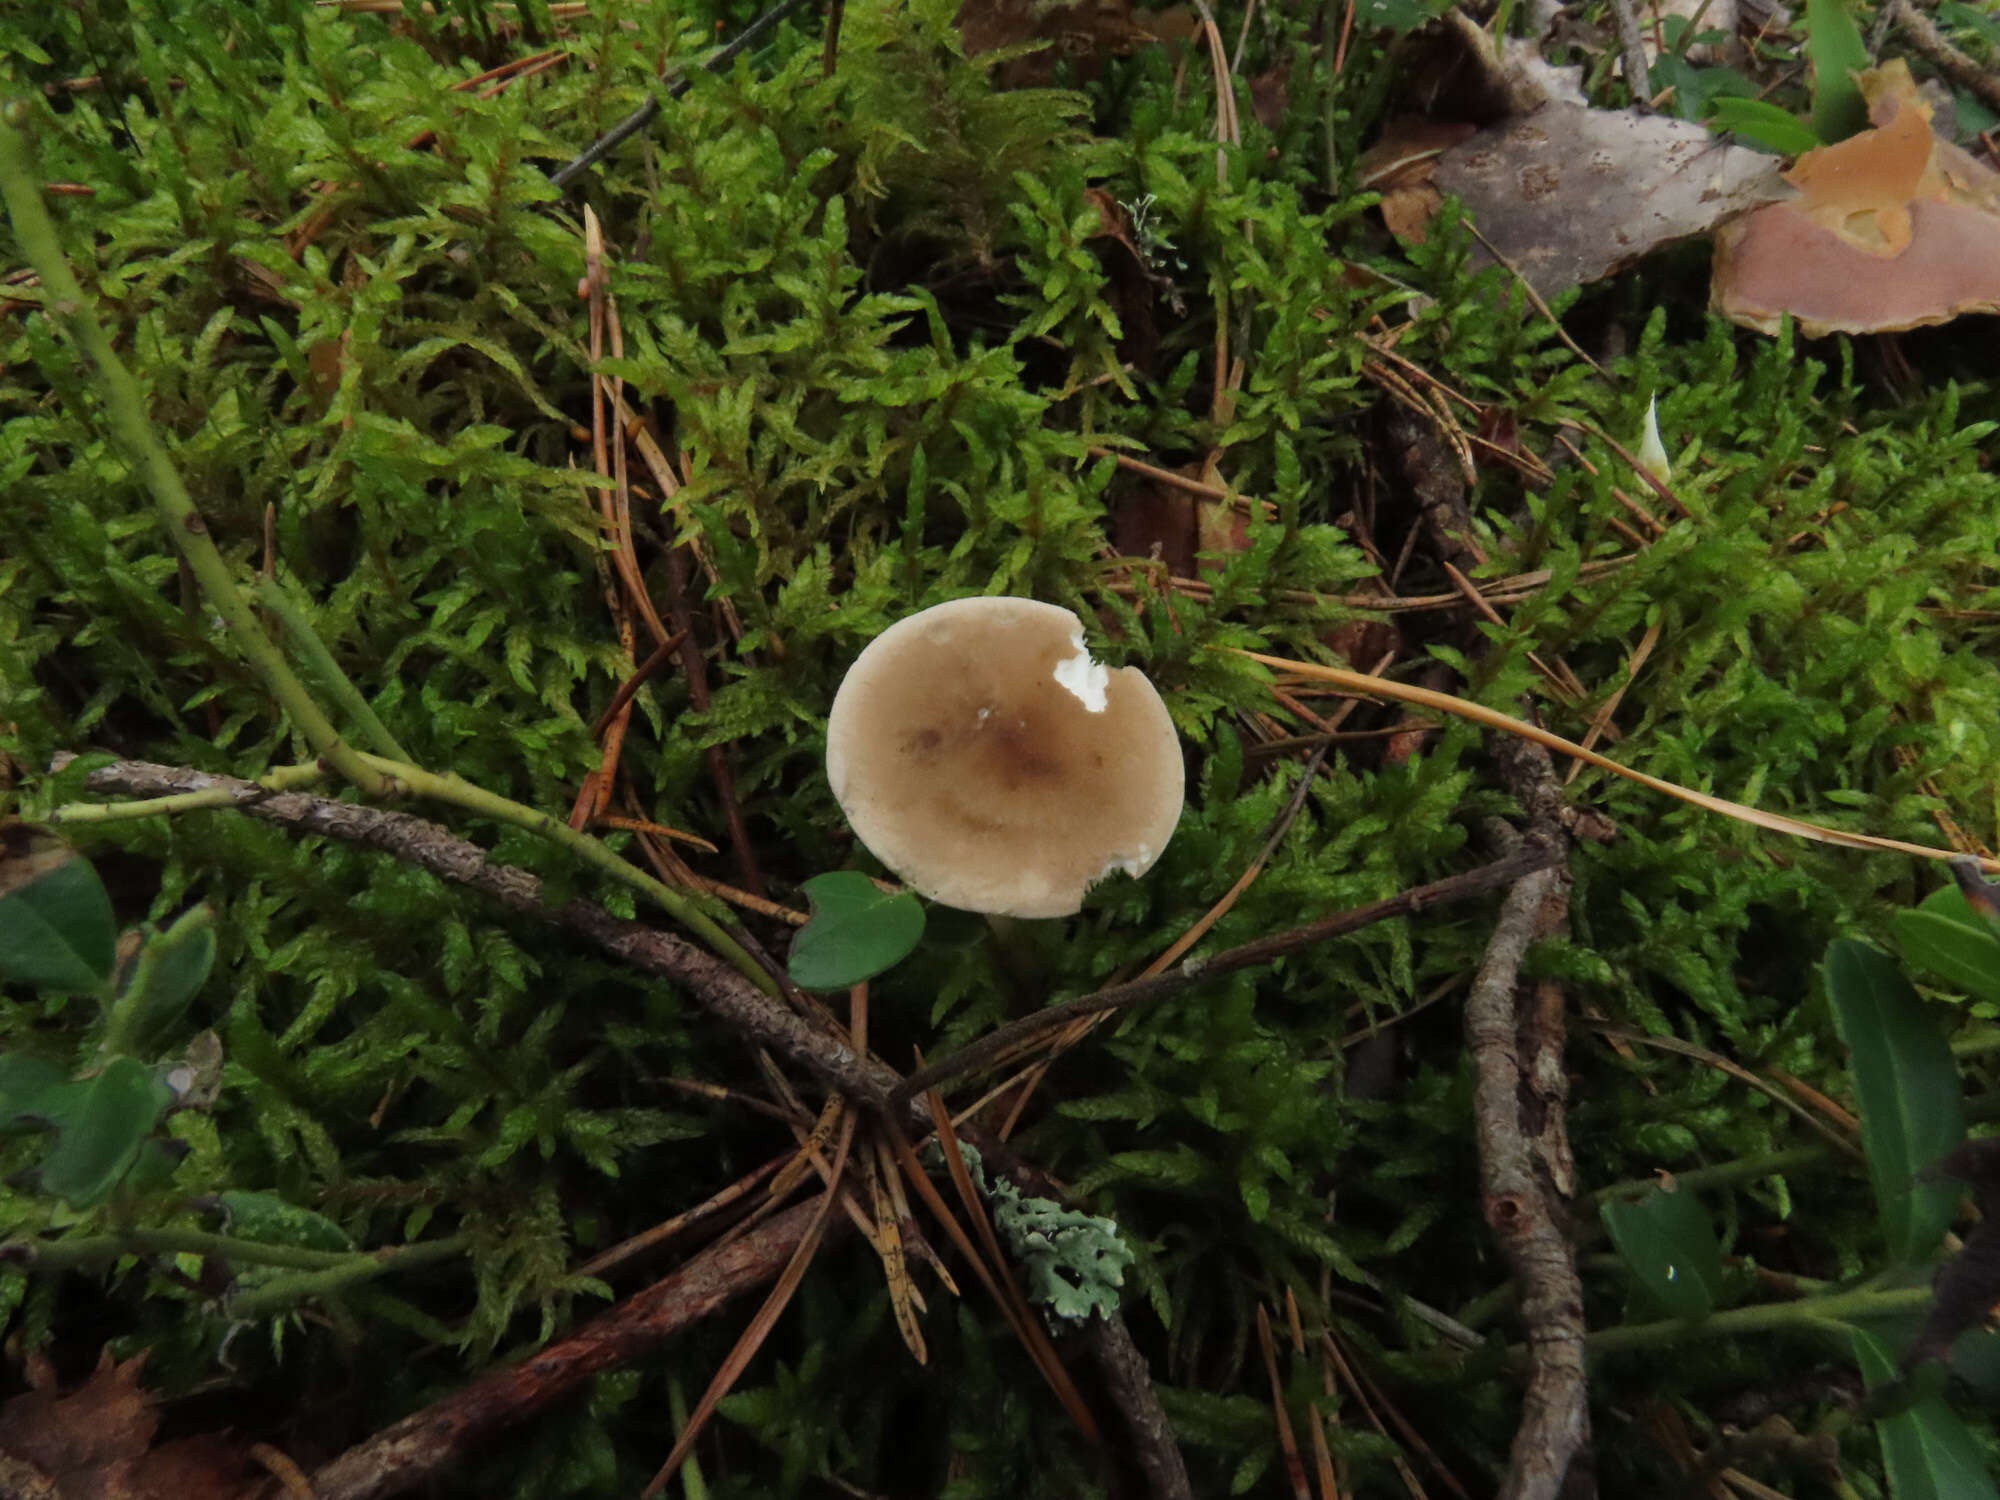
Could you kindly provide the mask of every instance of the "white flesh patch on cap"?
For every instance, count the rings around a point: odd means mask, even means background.
[[[1135,854],[1127,858],[1111,858],[1097,874],[1096,880],[1103,880],[1115,872],[1120,872],[1135,878],[1145,873],[1155,860],[1149,844],[1141,842],[1137,845]]]
[[[1053,673],[1056,682],[1080,700],[1089,712],[1100,713],[1106,711],[1108,700],[1109,669],[1097,663],[1091,658],[1080,628],[1071,640],[1078,654],[1058,662]]]

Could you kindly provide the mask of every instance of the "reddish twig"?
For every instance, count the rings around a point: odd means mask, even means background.
[[[777,1277],[815,1226],[838,1233],[838,1223],[822,1223],[823,1202],[815,1199],[778,1214],[748,1236],[699,1255],[671,1275],[521,1363],[497,1369],[352,1448],[311,1475],[317,1500],[381,1500],[428,1483],[459,1463],[487,1439],[581,1391],[595,1375],[634,1364],[675,1335],[737,1297]]]

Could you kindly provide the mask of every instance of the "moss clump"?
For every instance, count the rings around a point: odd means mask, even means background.
[[[1286,115],[1216,161],[1211,98],[1150,47],[1065,90],[1006,92],[956,45],[950,4],[850,0],[835,76],[799,30],[691,88],[567,199],[545,175],[703,49],[716,17],[612,0],[562,28],[540,8],[369,16],[296,3],[99,6],[0,19],[0,51],[46,180],[94,190],[56,200],[69,250],[225,555],[245,578],[268,566],[411,757],[562,819],[602,755],[591,728],[632,667],[604,589],[605,546],[581,423],[591,399],[581,206],[603,224],[624,353],[600,361],[676,475],[634,471],[633,524],[644,587],[692,617],[710,692],[669,671],[638,690],[617,809],[715,841],[701,873],[741,882],[745,854],[774,894],[859,860],[820,774],[825,716],[841,668],[893,617],[968,591],[1031,594],[1078,610],[1101,657],[1143,664],[1174,711],[1196,775],[1179,835],[1147,880],[1102,885],[1078,919],[1033,933],[1033,993],[952,913],[872,993],[878,1055],[942,1054],[1009,1016],[1152,959],[1215,904],[1260,853],[1300,777],[1264,679],[1217,645],[1314,656],[1343,625],[1398,621],[1397,671],[1450,666],[1462,690],[1579,738],[1613,691],[1626,764],[1771,808],[1934,843],[1941,812],[1994,842],[2000,493],[1991,458],[2000,401],[1973,340],[1946,330],[1909,343],[1926,384],[1905,393],[1849,347],[1746,339],[1677,300],[1671,264],[1558,309],[1629,335],[1604,381],[1446,227],[1406,259],[1369,228],[1351,165],[1385,106],[1385,47],[1357,34],[1344,69],[1294,67]],[[754,1062],[679,996],[383,857],[214,812],[105,825],[87,840],[128,921],[213,905],[220,957],[171,1048],[213,1028],[228,1060],[216,1108],[171,1117],[186,1151],[167,1187],[119,1211],[172,1224],[217,1192],[276,1194],[367,1247],[464,1234],[461,1261],[232,1331],[205,1290],[149,1263],[101,1285],[0,1273],[0,1300],[21,1348],[152,1347],[150,1376],[179,1391],[224,1377],[336,1448],[587,1315],[612,1287],[579,1272],[595,1251],[683,1210],[793,1143],[768,1117],[668,1080],[764,1089]],[[1291,1292],[1365,1358],[1445,1461],[1478,1484],[1505,1459],[1514,1401],[1492,1358],[1453,1349],[1411,1305],[1480,1322],[1504,1279],[1483,1228],[1457,1026],[1438,998],[1477,963],[1491,918],[1471,907],[1389,923],[1107,1026],[1049,1073],[1015,1143],[1118,1225],[1132,1257],[1128,1309],[1205,1494],[1257,1485],[1279,1450],[1250,1340],[1256,1302]],[[0,319],[0,728],[24,811],[77,797],[49,756],[89,748],[250,776],[305,754],[189,587],[76,352],[21,302]],[[1587,772],[1573,786],[1622,830],[1575,859],[1574,935],[1530,955],[1588,1013],[1837,1095],[1843,1063],[1810,966],[1836,932],[1876,930],[1929,879],[1899,859],[1775,843]],[[928,1290],[933,1374],[904,1363],[875,1257],[843,1249],[816,1267],[716,1439],[723,1493],[807,1492],[820,1473],[874,1491],[1075,1496],[1101,1479],[987,1309]],[[1468,728],[1385,754],[1399,716],[1360,710],[1259,875],[1194,951],[1209,952],[1460,869],[1506,800]],[[1795,1116],[1684,1054],[1577,1039],[1571,1129],[1583,1188],[1798,1145]],[[1386,614],[1366,597],[1451,589],[1383,430],[1386,349],[1475,402],[1488,423],[1471,507],[1491,575],[1540,574],[1493,626],[1437,606]],[[663,1397],[707,1382],[730,1336],[710,1328],[510,1441],[484,1482],[525,1497],[635,1490],[660,1458]],[[1859,1181],[1829,1171],[1731,1189],[1732,1248],[1820,1277],[1858,1272],[1880,1249]],[[1253,499],[1244,548],[1209,559],[1192,589],[1116,555],[1114,516],[1165,494],[1109,454],[1205,473]],[[1603,1487],[1651,1492],[1646,1446],[1621,1440],[1629,1395],[1779,1386],[1819,1361],[1814,1349],[1716,1343],[1599,1376]],[[1686,514],[1638,534],[1607,434],[1632,442],[1652,394]],[[0,1005],[0,1044],[82,1065],[95,1041],[80,1007]],[[458,832],[624,913],[634,903],[528,834],[455,814]],[[1358,1488],[1394,1483],[1390,1446],[1347,1424],[1332,1438]],[[1271,16],[1243,70],[1317,56],[1304,22]],[[565,61],[499,91],[449,87],[545,45]],[[1389,1085],[1349,1078],[1359,1036],[1396,1020]],[[69,1230],[50,1202],[0,1188],[7,1232]],[[1619,1320],[1623,1281],[1592,1270],[1592,1323]],[[1553,462],[1535,486],[1494,457],[1518,445]],[[1144,204],[1137,258],[1108,229]],[[1574,674],[1558,691],[1527,653]]]

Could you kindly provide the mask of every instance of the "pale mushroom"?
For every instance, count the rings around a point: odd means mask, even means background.
[[[917,892],[946,905],[1002,916],[1047,918],[1075,913],[1090,885],[1116,871],[1140,876],[1157,860],[1176,826],[1183,802],[1184,774],[1177,734],[1157,692],[1137,668],[1108,669],[1090,659],[1080,619],[1067,609],[1026,599],[982,597],[941,604],[896,622],[862,650],[838,690],[828,721],[827,769],[832,790],[860,840]]]

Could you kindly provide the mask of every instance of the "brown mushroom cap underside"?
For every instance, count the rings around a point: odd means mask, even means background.
[[[1103,710],[1095,712],[1055,675],[1059,663],[1080,664],[1082,628],[1074,613],[1056,606],[1012,598],[980,598],[938,606],[898,622],[865,649],[841,684],[828,721],[828,772],[834,793],[864,845],[919,892],[946,905],[1017,917],[1064,916],[1079,910],[1085,889],[1117,868],[1140,875],[1158,858],[1178,822],[1185,782],[1178,739],[1160,696],[1140,672],[1129,667],[1105,673]]]
[[[1713,306],[1737,323],[1775,333],[1782,314],[1789,311],[1806,337],[1820,337],[1832,332],[1879,332],[1941,323],[1964,313],[2000,311],[2000,220],[1960,203],[1917,202],[1911,206],[1911,240],[1900,256],[1876,257],[1816,224],[1787,203],[1761,209],[1725,228],[1717,238]]]

